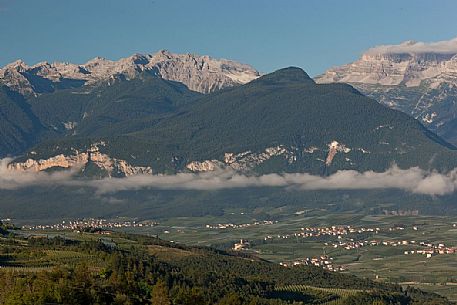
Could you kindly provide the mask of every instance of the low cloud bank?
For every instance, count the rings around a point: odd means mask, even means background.
[[[394,166],[386,171],[381,173],[371,171],[361,172],[350,170],[343,170],[327,177],[323,177],[304,173],[270,174],[258,176],[247,176],[231,171],[223,170],[200,174],[184,173],[173,175],[141,175],[124,178],[108,178],[97,180],[76,179],[73,171],[62,171],[54,173],[36,172],[20,172],[8,170],[6,166],[9,160],[5,159],[0,161],[0,189],[9,190],[14,190],[32,186],[68,186],[93,188],[100,195],[107,195],[122,191],[146,189],[185,190],[215,190],[254,187],[275,187],[292,188],[302,190],[335,190],[339,189],[354,190],[387,189],[398,189],[418,194],[437,195],[451,194],[457,190],[457,169],[445,174],[424,171],[416,167],[404,170]]]
[[[457,54],[457,38],[455,38],[450,40],[434,42],[426,43],[428,42],[423,42],[407,41],[397,45],[382,45],[369,49],[366,53],[371,55],[380,54],[387,54],[410,53],[416,54],[421,53],[428,53],[451,54]]]
[[[403,170],[393,167],[386,171],[381,173],[369,171],[361,173],[353,170],[343,170],[327,177],[322,177],[304,173],[270,174],[259,176],[247,176],[229,171],[195,174],[184,173],[166,176],[135,176],[127,178],[106,179],[95,181],[92,186],[96,188],[99,194],[113,193],[125,190],[137,190],[147,188],[166,189],[211,190],[254,187],[290,187],[302,190],[335,190],[339,189],[356,190],[385,189],[399,189],[419,194],[442,195],[453,193],[457,188],[457,176],[455,170],[447,174],[428,173],[418,168]]]

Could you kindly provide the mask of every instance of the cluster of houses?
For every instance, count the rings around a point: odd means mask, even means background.
[[[304,227],[298,232],[292,234],[288,234],[268,235],[263,239],[266,240],[277,238],[279,239],[298,238],[322,237],[323,236],[335,236],[339,239],[343,239],[343,235],[370,233],[377,234],[382,231],[391,232],[398,231],[402,231],[406,229],[406,227],[402,225],[396,225],[392,227],[382,229],[378,227],[353,227],[349,225],[344,226],[315,227]],[[349,247],[357,248],[369,244],[373,245],[373,241],[365,241],[363,242],[355,242]],[[419,226],[412,226],[412,230],[417,231],[419,230]],[[391,245],[399,242],[387,242],[387,245]],[[457,226],[454,222],[453,227],[457,227]],[[408,243],[416,243],[412,241]],[[406,241],[402,241],[400,243],[404,242]]]
[[[100,219],[90,218],[86,219],[67,221],[63,221],[57,224],[47,225],[22,226],[22,229],[29,230],[71,230],[78,231],[83,230],[88,228],[105,229],[125,228],[136,227],[152,227],[158,224],[152,221],[143,221],[139,222],[133,221],[109,221],[105,219]]]
[[[210,229],[230,229],[245,228],[254,226],[265,225],[270,225],[278,223],[278,221],[266,220],[262,221],[256,221],[252,223],[238,224],[228,223],[224,224],[220,223],[215,225],[207,224],[206,224],[205,228]]]
[[[313,257],[312,258],[308,257],[301,259],[288,262],[280,262],[280,265],[286,267],[290,267],[303,265],[308,266],[315,266],[320,267],[326,270],[333,271],[345,271],[345,269],[341,266],[337,266],[333,264],[333,258],[330,257],[326,255],[321,255],[323,256]]]
[[[368,240],[360,241],[354,241],[354,239],[351,239],[347,241],[340,241],[335,243],[329,244],[330,243],[325,243],[326,246],[330,245],[334,248],[343,248],[347,250],[351,250],[364,247],[367,246],[378,246],[380,245],[397,247],[398,246],[414,244],[419,244],[415,241],[409,241],[405,240],[399,241],[392,240],[386,241],[374,240],[366,241]]]
[[[372,240],[368,241],[355,241],[352,239],[348,241],[340,241],[336,243],[328,244],[330,243],[325,243],[326,246],[330,245],[334,248],[343,248],[346,250],[351,250],[361,248],[367,246],[378,246],[382,245],[395,247],[412,245],[418,247],[426,247],[426,249],[410,250],[404,251],[405,255],[415,254],[419,254],[426,255],[427,258],[430,258],[435,255],[442,254],[452,254],[457,253],[457,247],[447,247],[442,243],[436,244],[425,242],[419,242],[412,240],[411,241],[405,240],[397,241],[393,240],[385,241]]]
[[[424,255],[428,258],[430,258],[435,255],[449,254],[453,254],[457,253],[457,247],[446,247],[445,244],[441,243],[437,245],[434,244],[421,242],[420,245],[424,247],[427,247],[427,249],[420,250],[416,250],[404,251],[405,256],[406,255],[415,254],[419,254]]]
[[[341,239],[343,235],[354,234],[361,234],[370,232],[376,234],[382,230],[378,227],[374,228],[366,227],[353,227],[348,225],[346,226],[340,226],[318,227],[304,227],[300,229],[302,231],[291,234],[287,234],[269,235],[263,238],[265,241],[277,238],[277,239],[300,238],[307,238],[327,236],[335,236]],[[403,230],[406,228],[399,226],[388,228],[388,231]]]
[[[360,248],[364,247],[368,245],[377,245],[372,242],[364,241],[355,241],[341,242],[343,241],[340,242],[331,244],[332,247],[335,248],[343,248],[346,250],[351,250]],[[326,246],[330,244],[326,243],[325,243]]]
[[[418,216],[419,214],[419,210],[383,210],[383,214],[389,216]]]
[[[330,227],[307,227],[301,228],[301,232],[299,234],[304,237],[323,236],[328,235],[333,236],[337,236],[351,234],[359,234],[367,232],[379,233],[380,228],[365,228],[363,227],[357,228],[350,226],[332,226]]]

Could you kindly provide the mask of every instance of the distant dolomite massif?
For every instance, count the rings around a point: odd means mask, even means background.
[[[416,87],[421,85],[423,81],[429,81],[428,86],[432,88],[436,88],[442,83],[448,81],[457,81],[457,39],[452,41],[455,45],[455,50],[451,49],[442,50],[439,48],[433,49],[433,45],[426,48],[420,43],[409,41],[396,46],[382,46],[373,48],[364,53],[360,59],[352,63],[338,67],[330,69],[322,75],[317,77],[316,80],[321,83],[340,82],[358,84],[367,84],[389,86],[403,85],[407,87]]]
[[[0,70],[0,83],[24,95],[35,95],[52,91],[59,88],[71,87],[96,84],[102,81],[109,81],[116,78],[134,79],[139,73],[147,72],[165,79],[183,83],[191,90],[203,93],[208,93],[220,89],[250,82],[260,76],[259,72],[250,66],[226,59],[215,59],[211,57],[191,54],[176,54],[163,50],[153,54],[136,54],[129,57],[114,61],[99,57],[93,59],[84,64],[63,63],[59,62],[53,63],[43,62],[30,66],[21,60],[9,64]]]
[[[418,119],[427,127],[452,143],[457,144],[457,115],[457,38],[451,40],[432,43],[427,43],[408,41],[398,45],[390,45],[380,46],[370,49],[362,55],[360,59],[352,63],[330,69],[314,79],[319,83],[329,83],[336,82],[349,83],[362,92],[387,106],[407,113]]]

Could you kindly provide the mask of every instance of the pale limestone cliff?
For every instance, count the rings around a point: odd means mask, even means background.
[[[371,49],[364,53],[359,60],[349,64],[329,69],[322,75],[316,77],[316,81],[320,83],[341,82],[355,84],[359,83],[364,84],[374,84],[386,86],[394,86],[402,84],[408,87],[417,87],[425,80],[431,80],[429,86],[437,86],[446,79],[455,78],[457,73],[457,38],[447,42],[447,48],[443,49],[442,47],[430,45],[429,47],[423,47],[424,43],[420,43],[408,41],[398,45],[379,46]]]
[[[35,159],[29,159],[24,162],[11,163],[8,165],[8,169],[18,171],[42,171],[54,168],[73,169],[81,169],[90,162],[91,162],[99,168],[107,173],[108,176],[119,175],[130,176],[140,174],[152,174],[153,172],[151,167],[143,167],[133,166],[129,164],[124,160],[113,158],[105,154],[99,152],[97,145],[93,145],[87,152],[75,152],[75,154],[66,156],[62,154],[57,155],[47,159],[33,160]]]
[[[202,162],[198,161],[193,161],[186,165],[186,168],[194,172],[202,172],[213,171],[217,169],[222,167],[222,165],[220,161],[216,160],[207,160]]]
[[[274,147],[270,147],[259,153],[248,151],[236,154],[234,153],[225,153],[223,161],[216,160],[194,161],[187,164],[186,168],[194,172],[201,172],[212,171],[218,169],[228,168],[239,171],[243,171],[252,169],[270,159],[277,156],[281,156],[288,160],[289,163],[296,161],[296,155],[293,153],[284,146],[280,145]]]

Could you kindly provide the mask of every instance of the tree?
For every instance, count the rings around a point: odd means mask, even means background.
[[[131,305],[132,303],[129,298],[129,297],[125,295],[120,293],[116,293],[115,299],[114,300],[114,304],[117,305]]]
[[[180,287],[174,300],[174,304],[183,305],[202,305],[206,304],[205,299],[203,293],[201,289],[193,288],[192,289]]]
[[[235,292],[230,292],[220,300],[218,304],[221,305],[242,305],[242,301],[238,294],[234,293]]]
[[[152,296],[151,301],[152,305],[171,305],[171,301],[169,297],[169,291],[168,287],[165,283],[164,281],[160,280],[153,286],[152,292]]]

